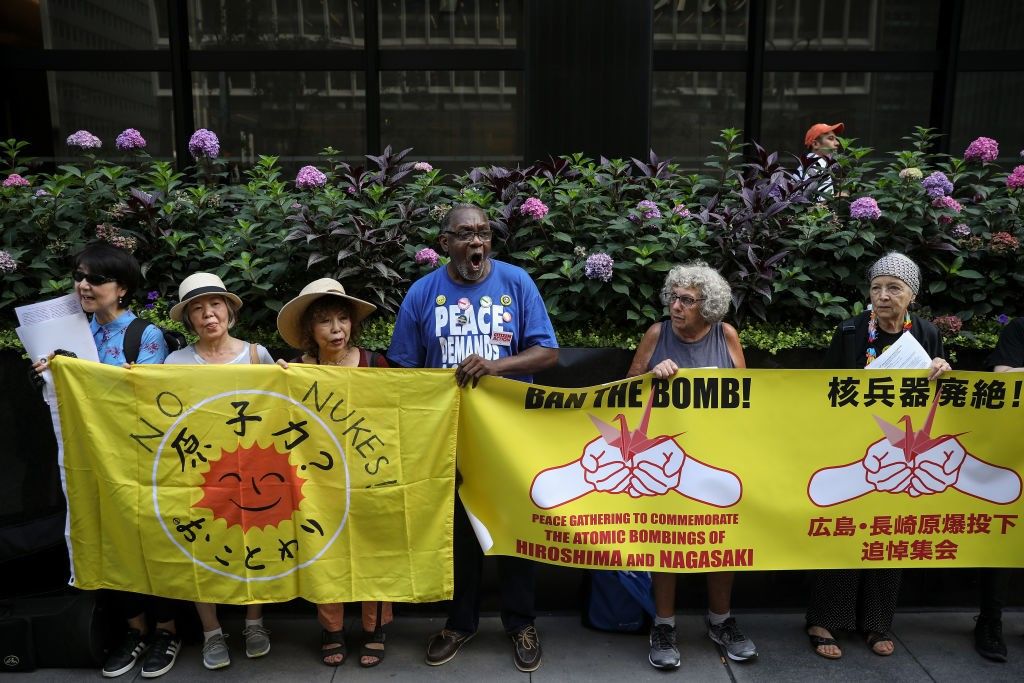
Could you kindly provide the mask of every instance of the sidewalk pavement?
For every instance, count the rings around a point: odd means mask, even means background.
[[[268,620],[273,642],[271,653],[262,659],[247,660],[242,649],[241,624],[227,619],[224,627],[231,633],[232,666],[209,672],[202,667],[199,645],[186,645],[172,671],[159,680],[198,682],[300,681],[304,683],[395,680],[479,683],[502,680],[530,682],[667,681],[882,681],[948,681],[958,683],[966,681],[1024,681],[1024,612],[1004,612],[1004,633],[1009,649],[1009,662],[1000,664],[986,661],[973,651],[973,612],[899,612],[894,627],[896,651],[892,657],[874,656],[860,638],[848,633],[838,636],[844,653],[842,660],[830,661],[814,655],[803,632],[803,613],[777,612],[735,613],[739,623],[761,652],[756,661],[737,663],[723,658],[717,646],[705,636],[701,615],[688,613],[676,616],[682,662],[679,671],[657,672],[647,662],[647,637],[601,633],[583,628],[575,615],[540,616],[536,621],[544,650],[543,666],[531,675],[514,669],[511,645],[496,616],[483,617],[479,633],[449,664],[429,668],[423,661],[426,637],[444,624],[441,618],[400,615],[388,628],[386,661],[372,670],[358,667],[358,645],[350,641],[348,662],[335,670],[318,662],[319,628],[312,613],[308,619],[286,616]],[[20,676],[13,680],[64,681],[103,680],[97,670],[45,669]],[[138,667],[117,681],[141,681]],[[348,619],[346,629],[358,629],[358,622]]]

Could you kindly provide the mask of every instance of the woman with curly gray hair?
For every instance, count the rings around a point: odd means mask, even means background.
[[[662,301],[668,309],[669,319],[650,326],[640,343],[629,370],[629,377],[651,372],[660,379],[671,377],[680,368],[746,368],[745,359],[736,328],[722,321],[731,303],[731,287],[720,274],[702,261],[672,267],[666,278],[661,294]],[[708,609],[706,617],[709,638],[721,646],[730,660],[743,661],[757,656],[757,650],[751,639],[747,638],[731,615],[731,592],[734,576],[733,572],[707,573]],[[656,615],[650,636],[649,663],[659,669],[677,668],[681,662],[676,642],[675,611],[676,574],[652,572]]]

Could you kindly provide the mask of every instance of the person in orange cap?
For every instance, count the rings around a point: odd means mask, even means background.
[[[835,124],[816,123],[809,128],[805,134],[804,145],[810,150],[801,159],[801,165],[797,172],[797,176],[802,180],[811,177],[820,176],[817,189],[820,197],[824,198],[832,196],[834,190],[832,177],[827,173],[831,165],[831,157],[839,146],[837,135],[844,132],[844,124],[840,122]]]

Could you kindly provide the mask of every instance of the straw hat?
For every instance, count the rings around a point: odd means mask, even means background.
[[[302,348],[305,335],[301,325],[303,315],[310,305],[324,296],[331,296],[348,301],[352,308],[353,322],[358,323],[376,310],[376,306],[366,301],[347,295],[343,286],[336,280],[329,278],[321,278],[310,283],[303,288],[299,295],[284,305],[280,310],[277,320],[278,331],[283,339],[294,348]]]
[[[199,272],[191,275],[181,282],[178,293],[179,302],[172,307],[169,313],[171,319],[179,322],[183,319],[186,306],[191,299],[206,295],[221,295],[231,303],[236,311],[242,306],[242,301],[238,296],[228,291],[220,277],[210,273]]]

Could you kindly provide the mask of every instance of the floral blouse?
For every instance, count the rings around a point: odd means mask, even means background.
[[[104,325],[99,324],[94,316],[90,323],[90,327],[101,363],[120,366],[125,362],[123,345],[126,328],[137,317],[130,311],[126,311],[116,319]],[[138,364],[160,364],[169,353],[162,333],[155,325],[148,325],[143,332],[137,360]]]

